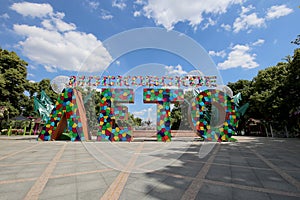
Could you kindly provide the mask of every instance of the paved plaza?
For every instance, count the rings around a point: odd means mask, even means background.
[[[139,199],[210,199],[217,200],[234,199],[238,200],[245,199],[253,199],[257,200],[264,199],[279,200],[300,199],[300,139],[293,139],[250,137],[236,137],[239,142],[229,143],[206,143],[189,138],[176,138],[170,143],[165,143],[149,141],[142,141],[127,143],[119,143],[89,142],[85,143],[60,141],[48,142],[39,142],[33,139],[26,139],[2,137],[0,141],[0,199],[10,199],[14,200],[21,199],[64,199],[126,199],[130,200]]]

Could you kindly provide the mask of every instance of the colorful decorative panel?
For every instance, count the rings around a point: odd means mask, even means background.
[[[184,99],[183,90],[179,89],[173,89],[175,90],[167,89],[160,89],[156,88],[156,89],[145,88],[143,91],[143,99],[144,103],[153,103],[157,104],[157,140],[160,141],[171,141],[171,129],[170,114],[171,116],[170,109],[170,103],[174,103],[176,102],[183,101]]]
[[[191,113],[192,117],[192,121],[196,129],[198,135],[203,138],[209,141],[228,141],[234,133],[238,123],[239,114],[236,112],[237,108],[235,105],[234,100],[224,93],[218,90],[210,90],[210,89],[202,92],[196,96],[195,100],[192,104],[192,108]],[[220,115],[223,111],[224,115],[224,122],[220,126],[212,127],[210,124],[212,114]],[[209,105],[213,105],[217,108],[217,112],[212,113],[212,109],[208,109]]]
[[[126,119],[128,114],[127,113],[128,110],[126,106],[120,105],[115,105],[118,103],[134,103],[134,93],[132,89],[119,89],[121,88],[108,89],[104,88],[101,93],[100,110],[99,121],[99,125],[100,123],[97,139],[99,141],[132,141],[131,131],[131,127],[122,127],[117,124],[117,121]]]
[[[82,102],[81,94],[73,88],[65,88],[57,100],[53,109],[50,114],[49,119],[46,123],[41,132],[38,139],[45,141],[54,140],[58,139],[63,132],[65,132],[67,127],[69,131],[69,135],[72,141],[79,140],[84,140],[88,139],[87,130],[84,126],[86,123],[86,119],[85,112]]]

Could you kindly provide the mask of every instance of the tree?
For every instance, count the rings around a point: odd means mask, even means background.
[[[149,128],[152,123],[152,121],[148,120],[144,121],[144,123],[148,126]]]
[[[193,93],[192,91],[186,91],[184,95],[184,101],[179,103],[175,103],[173,108],[171,112],[171,129],[174,130],[180,130],[178,129],[185,130],[192,130],[189,120],[190,116],[189,117],[189,112],[191,101],[194,98]]]
[[[300,93],[299,95],[300,87],[300,49],[296,49],[294,52],[293,58],[288,68],[288,72],[287,77],[283,86],[282,90],[284,90],[286,98],[285,99],[286,103],[280,106],[282,106],[282,110],[286,110],[285,111],[288,115],[286,116],[288,120],[287,124],[290,129],[291,130],[299,133],[300,125],[300,118],[299,114],[300,108]]]
[[[24,107],[23,115],[26,116],[38,116],[38,113],[34,111],[34,96],[38,94],[39,94],[39,92],[38,83],[26,80],[24,87],[27,92],[27,100],[28,101],[24,102],[23,109]]]
[[[229,83],[228,86],[236,93],[241,92],[243,100],[242,99],[241,105],[249,101],[250,106],[245,115],[244,120],[251,118],[255,118],[270,124],[278,130],[282,132],[296,132],[300,127],[299,123],[300,99],[299,90],[300,92],[300,49],[296,49],[293,56],[287,56],[284,60],[288,62],[280,62],[275,66],[269,67],[263,70],[259,71],[256,77],[254,77],[252,81],[240,80],[235,83]]]
[[[296,39],[290,42],[297,45],[300,45],[300,35],[298,35]]]
[[[50,100],[51,98],[52,102],[55,102],[57,100],[58,96],[58,94],[52,90],[51,84],[50,83],[50,79],[44,79],[40,81],[37,85],[38,98],[40,97],[40,93],[43,89],[49,98],[50,96]]]
[[[26,80],[25,84],[24,82],[24,87],[27,92],[27,100],[28,101],[24,102],[23,109],[24,107],[24,113],[23,111],[24,116],[38,116],[38,113],[34,111],[34,96],[36,96],[39,100],[41,96],[41,92],[44,91],[49,98],[50,96],[51,101],[54,103],[55,103],[58,97],[58,94],[52,90],[51,84],[50,83],[50,79],[44,79],[39,82],[35,82]]]
[[[18,55],[14,52],[7,51],[0,48],[0,87],[1,93],[0,98],[1,106],[7,106],[10,118],[18,115],[22,113],[22,109],[23,109],[28,99],[28,97],[24,94],[25,90],[25,85],[27,81],[26,79],[27,73],[27,65],[28,65],[25,61],[20,59]]]
[[[132,114],[129,113],[129,118],[132,120],[133,124],[133,125],[137,126],[141,126],[142,122],[142,119],[138,117],[136,117]]]

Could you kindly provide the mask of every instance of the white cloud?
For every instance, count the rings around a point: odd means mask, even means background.
[[[179,76],[187,74],[187,72],[183,70],[181,65],[176,65],[178,66],[173,67],[175,66],[165,66],[166,73],[168,73],[165,75],[177,75]]]
[[[52,25],[52,20],[43,20],[41,23],[43,27],[47,29],[48,30],[55,30],[55,28],[53,24]]]
[[[141,15],[141,12],[140,11],[136,11],[133,13],[134,17],[137,17]]]
[[[127,6],[124,0],[113,0],[112,5],[112,7],[116,7],[122,10]]]
[[[155,123],[157,113],[155,112],[155,108],[152,108],[156,106],[157,105],[153,105],[153,106],[149,108],[136,111],[133,111],[132,114],[137,117],[142,118],[143,121],[148,120],[153,121],[153,118]],[[172,107],[172,104],[171,105]]]
[[[265,40],[261,39],[259,39],[255,42],[251,44],[254,46],[259,46],[263,44],[264,44]]]
[[[58,18],[52,18],[50,19],[46,19],[42,21],[42,25],[48,30],[61,31],[59,32],[71,31],[76,30],[76,25],[72,23],[67,23]]]
[[[147,109],[143,109],[143,110],[131,112],[135,115],[134,116],[144,117],[143,116],[149,111]]]
[[[94,35],[82,32],[76,30],[76,25],[72,23],[63,22],[64,13],[51,13],[49,12],[47,17],[43,16],[38,16],[44,18],[41,22],[41,26],[33,26],[25,24],[14,24],[13,29],[16,34],[24,36],[26,38],[18,43],[21,48],[23,54],[33,61],[44,66],[45,69],[50,72],[54,72],[58,70],[78,71],[91,72],[97,72],[106,68],[112,60],[112,58],[103,45]],[[82,62],[85,62],[83,67],[81,68]],[[52,6],[48,11],[53,11]],[[34,6],[38,7],[35,3]],[[26,1],[24,5],[27,5]],[[21,7],[23,6],[17,5]]]
[[[0,15],[0,18],[5,19],[9,19],[10,18],[8,14],[7,13],[3,13],[5,14]]]
[[[93,1],[86,1],[89,7],[94,10],[97,10],[100,4],[99,2]]]
[[[186,75],[191,76],[204,76],[204,73],[199,70],[193,70],[187,73],[189,74]]]
[[[39,17],[44,17],[52,13],[53,13],[53,9],[51,5],[46,3],[41,4],[35,3],[26,2],[22,2],[20,3],[14,3],[10,8],[15,11],[24,16]]]
[[[208,18],[208,22],[204,24],[204,27],[203,25],[202,30],[204,30],[210,26],[214,26],[217,22],[218,21],[213,20],[210,18]]]
[[[205,14],[215,14],[213,15],[225,13],[230,6],[234,4],[241,4],[244,0],[217,0],[213,1],[199,0],[198,1],[192,0],[184,0],[186,1],[178,0],[163,0],[165,1],[157,0],[149,0],[147,4],[143,7],[144,15],[149,18],[153,18],[156,24],[164,26],[165,28],[169,30],[173,29],[175,24],[179,22],[189,22],[189,25],[195,28],[201,23],[203,19],[202,15]]]
[[[53,72],[57,72],[57,70],[56,66],[51,66],[45,65],[44,67],[46,71],[52,73]]]
[[[105,20],[109,20],[113,18],[113,14],[112,16],[109,11],[102,9],[101,8],[101,13],[100,14],[102,19]]]
[[[259,65],[255,62],[256,54],[251,54],[251,50],[249,46],[247,45],[242,45],[238,44],[234,46],[229,54],[227,60],[222,63],[220,63],[218,64],[218,68],[221,70],[227,70],[225,69],[235,68],[239,67],[249,69],[258,67]]]
[[[100,17],[104,20],[109,20],[113,18],[113,15],[109,14],[107,15],[103,15]]]
[[[119,60],[118,61],[117,59],[116,63],[119,67],[121,63]]]
[[[285,16],[293,12],[293,10],[289,8],[285,5],[275,5],[268,9],[266,17],[267,20],[275,19],[280,17]]]
[[[213,51],[209,51],[209,55],[214,56],[220,57],[224,58],[226,56],[226,52],[223,50],[218,52]]]
[[[221,24],[221,27],[225,29],[226,31],[230,31],[231,30],[231,26],[228,24]]]
[[[242,10],[239,17],[235,19],[234,23],[233,24],[233,30],[236,34],[237,33],[243,30],[247,30],[247,32],[251,32],[251,28],[258,28],[266,25],[265,24],[266,20],[272,20],[280,17],[285,16],[293,12],[293,10],[289,8],[285,5],[277,5],[270,7],[267,11],[266,15],[263,17],[258,17],[257,13],[254,12],[250,14],[248,14],[248,13],[256,8],[251,5],[247,6],[249,7],[242,7]]]
[[[134,4],[141,5],[145,5],[147,3],[143,0],[135,0]]]
[[[239,17],[235,19],[235,21],[233,25],[233,30],[236,34],[237,33],[242,30],[248,30],[251,28],[257,27],[261,27],[265,25],[265,19],[263,18],[259,18],[256,13],[246,14],[250,11],[254,9],[255,8],[251,5],[247,7],[242,7],[242,10]]]
[[[242,10],[241,14],[245,14],[249,12],[254,9],[256,8],[252,5],[250,5],[247,7],[242,6]]]
[[[37,67],[33,65],[29,65],[28,68],[33,70],[37,69]]]

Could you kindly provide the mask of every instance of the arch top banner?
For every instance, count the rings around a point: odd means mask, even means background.
[[[209,87],[217,87],[216,81],[218,76],[158,76],[122,76],[118,75],[116,76],[70,76],[69,82],[67,86],[70,87],[74,87],[78,86],[83,87],[114,86],[123,86],[128,87],[132,86],[134,87],[138,86],[155,87],[194,87],[196,88],[204,86]]]

